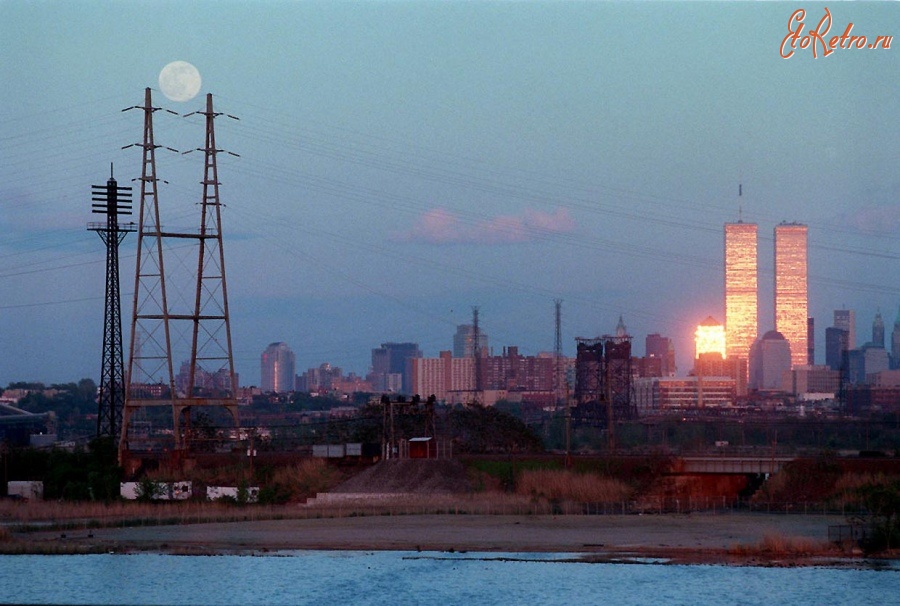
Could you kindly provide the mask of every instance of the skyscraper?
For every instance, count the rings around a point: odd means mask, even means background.
[[[845,329],[836,326],[827,328],[825,332],[825,340],[826,362],[827,366],[833,370],[839,370],[847,364],[846,358],[848,350],[848,342],[849,338],[848,333]]]
[[[739,222],[725,224],[725,310],[726,358],[737,358],[748,359],[750,349],[757,337],[758,331],[758,289],[757,224]]]
[[[416,343],[405,342],[401,343],[389,342],[382,343],[380,348],[372,350],[373,373],[380,376],[382,381],[388,380],[387,375],[398,375],[402,378],[400,391],[405,394],[412,394],[412,388],[410,360],[421,358],[423,354]]]
[[[269,345],[261,356],[261,378],[260,387],[263,392],[287,393],[294,390],[295,372],[295,354],[285,342],[277,342]]]
[[[461,358],[464,357],[474,357],[475,345],[474,326],[470,324],[457,325],[457,330],[453,338],[453,357]],[[484,356],[488,350],[488,335],[479,329],[479,348]]]
[[[750,388],[762,391],[790,391],[790,371],[792,366],[797,364],[793,360],[794,356],[786,339],[778,331],[769,331],[758,341],[754,345],[751,351],[749,372],[750,376]],[[804,349],[801,357],[805,358],[806,354]]]
[[[900,368],[900,311],[894,323],[891,339],[891,368],[894,369]]]
[[[885,329],[883,319],[880,313],[880,310],[878,310],[874,319],[872,329],[872,343],[877,347],[885,348]]]
[[[784,222],[775,227],[775,330],[783,335],[790,346],[792,366],[806,365],[808,356],[807,337],[808,303],[808,258],[807,253],[808,227],[802,224]]]
[[[661,376],[671,376],[675,374],[675,354],[673,340],[667,337],[664,337],[657,333],[647,334],[645,341],[646,353],[646,357],[660,359],[660,370]]]
[[[839,310],[834,310],[834,321],[833,326],[841,329],[847,332],[848,336],[847,345],[846,349],[852,349],[856,348],[855,317],[855,312],[852,310],[843,309]]]

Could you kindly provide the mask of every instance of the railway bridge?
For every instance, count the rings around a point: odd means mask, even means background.
[[[673,472],[679,474],[697,474],[752,475],[775,474],[779,472],[782,466],[794,460],[794,456],[771,456],[765,457],[759,456],[755,457],[741,456],[689,456],[676,459],[673,463]]]

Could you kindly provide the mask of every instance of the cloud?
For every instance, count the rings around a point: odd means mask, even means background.
[[[455,214],[444,208],[436,208],[426,212],[419,217],[408,232],[397,235],[397,239],[404,241],[437,244],[503,244],[528,242],[550,234],[572,233],[577,225],[566,208],[557,208],[554,212],[549,213],[527,209],[520,215],[499,215],[485,220],[475,221],[465,221]]]

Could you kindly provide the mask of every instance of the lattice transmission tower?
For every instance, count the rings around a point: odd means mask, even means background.
[[[125,378],[124,373],[118,248],[128,232],[136,231],[133,223],[119,224],[119,215],[130,215],[132,208],[132,187],[119,187],[113,176],[112,164],[109,179],[105,185],[92,185],[92,213],[106,215],[106,223],[93,222],[88,224],[88,230],[97,232],[106,247],[106,273],[103,348],[98,402],[97,437],[112,437],[115,442],[120,436],[122,415],[125,399]]]
[[[135,432],[132,436],[130,421],[138,410],[149,407],[171,406],[175,451],[189,451],[196,436],[191,430],[191,410],[195,407],[221,407],[230,414],[235,427],[238,427],[237,384],[233,360],[222,235],[221,208],[216,155],[223,151],[215,146],[214,118],[224,114],[214,112],[212,95],[207,95],[205,111],[193,112],[205,116],[206,131],[205,158],[199,231],[164,231],[160,217],[155,151],[160,146],[154,143],[153,114],[162,108],[153,107],[149,87],[145,92],[145,105],[128,109],[141,109],[144,114],[143,162],[141,181],[141,199],[128,378],[120,450],[120,461],[142,444],[154,442]],[[192,297],[183,299],[181,309],[170,303],[169,281],[164,256],[164,244],[173,241],[197,243],[198,256]],[[188,358],[176,378],[173,356],[173,339],[180,335],[190,341]]]

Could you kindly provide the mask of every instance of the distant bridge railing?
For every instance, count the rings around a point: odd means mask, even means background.
[[[700,474],[774,474],[779,472],[782,466],[794,460],[793,456],[752,457],[702,456],[676,458],[673,471],[677,473]]]

